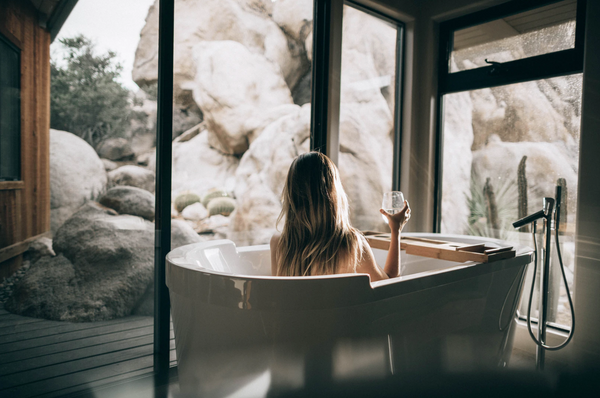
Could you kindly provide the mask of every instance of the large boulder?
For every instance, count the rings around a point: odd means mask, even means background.
[[[134,165],[125,165],[108,172],[109,185],[114,186],[127,186],[136,187],[151,192],[155,192],[155,175],[153,171]]]
[[[279,25],[284,32],[296,41],[302,43],[312,30],[313,10],[313,0],[281,0],[274,3],[272,17],[275,22]]]
[[[567,208],[570,220],[572,221],[576,210],[576,203],[574,199],[577,191],[577,180],[578,160],[571,152],[565,143],[559,142],[554,143],[536,142],[502,142],[498,136],[491,136],[487,145],[479,150],[473,152],[473,167],[478,177],[485,181],[489,176],[494,185],[503,181],[516,185],[518,165],[523,156],[527,156],[526,165],[526,173],[529,211],[532,212],[541,207],[543,197],[554,196],[557,178],[566,178],[569,195]],[[514,201],[518,201],[515,196]]]
[[[127,214],[141,217],[152,222],[155,216],[155,197],[149,192],[143,189],[130,186],[118,186],[110,189],[99,198],[98,202],[103,205],[114,210],[120,214]]]
[[[473,149],[481,149],[492,135],[498,135],[503,142],[543,141],[548,142],[561,141],[569,143],[574,143],[573,137],[565,126],[565,118],[553,106],[546,95],[541,92],[536,82],[527,82],[506,86],[470,91],[473,104],[473,130],[477,132],[474,138]]]
[[[444,103],[445,114],[443,130],[444,134],[443,149],[444,147],[443,166],[442,199],[442,212],[441,233],[462,234],[466,232],[470,211],[467,200],[470,196],[472,157],[471,147],[473,142],[473,130],[471,119],[473,105],[468,92],[446,95]]]
[[[134,158],[134,153],[128,140],[124,138],[109,138],[105,140],[98,146],[97,151],[100,157],[114,161],[117,160],[130,160]]]
[[[240,43],[253,53],[262,55],[276,65],[289,87],[293,87],[305,71],[306,67],[301,60],[302,53],[292,51],[284,33],[269,16],[273,7],[268,1],[216,0],[180,0],[175,10],[176,29],[175,33],[174,83],[177,97],[189,89],[185,86],[195,79],[197,66],[192,55],[194,47],[200,42],[230,40]],[[142,87],[156,82],[158,66],[158,0],[149,10],[136,52],[133,71],[133,80]]]
[[[194,56],[197,67],[197,72],[193,92],[194,100],[202,110],[209,130],[209,143],[225,153],[241,155],[249,148],[248,132],[244,127],[246,120],[254,115],[280,105],[293,103],[290,90],[277,69],[277,65],[269,61],[264,55],[250,52],[243,44],[233,41],[200,42],[194,49]]]
[[[51,229],[54,234],[65,220],[69,218],[75,211],[89,200],[94,200],[106,189],[107,179],[104,165],[92,147],[85,141],[72,133],[50,129],[50,197],[51,219]]]
[[[377,18],[351,7],[344,7],[344,16],[342,50],[341,95],[340,102],[345,103],[362,103],[378,101],[382,95],[392,112],[393,108],[396,62],[396,42],[397,30]]]
[[[57,320],[79,322],[107,320],[136,313],[150,315],[152,306],[147,302],[152,296],[154,265],[154,243],[155,239],[154,224],[139,217],[128,215],[118,215],[114,210],[106,208],[94,202],[89,202],[63,224],[54,237],[53,248],[57,255],[53,257],[43,257],[33,265],[16,286],[5,307],[10,311],[22,315]],[[173,247],[202,240],[188,227],[175,224],[172,230]]]
[[[237,157],[224,154],[208,145],[208,135],[206,129],[188,141],[184,142],[174,142],[172,150],[173,161],[172,170],[172,189],[174,197],[184,191],[191,191],[201,196],[210,188],[224,186],[229,190],[233,190],[235,171],[239,162]],[[155,157],[151,157],[148,168],[155,171]]]
[[[375,134],[369,134],[371,130],[369,124],[358,115],[347,109],[342,109],[340,117],[340,149],[338,165],[342,182],[349,199],[350,209],[350,217],[353,225],[362,230],[388,231],[388,226],[384,224],[380,211],[383,193],[391,190],[392,178],[392,141],[387,137],[385,146],[375,138]]]
[[[16,287],[6,306],[9,311],[22,315],[64,321],[99,321],[129,315],[144,293],[153,276],[154,236],[152,223],[141,218],[128,215],[117,215],[114,211],[89,202],[63,224],[54,237],[53,247],[57,257],[46,257],[33,264],[29,271]]]

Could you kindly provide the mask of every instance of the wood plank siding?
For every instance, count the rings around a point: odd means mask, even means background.
[[[38,19],[38,12],[30,2],[25,0],[2,0],[0,4],[0,33],[21,50],[21,184],[13,182],[0,182],[0,250],[46,232],[50,230],[50,181],[49,158],[50,96],[50,33],[40,26]],[[0,263],[0,280],[10,273],[7,260]]]

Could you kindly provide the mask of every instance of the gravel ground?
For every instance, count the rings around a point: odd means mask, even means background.
[[[0,303],[5,303],[12,292],[14,286],[25,274],[28,270],[30,266],[30,261],[24,261],[22,266],[12,275],[4,280],[0,285]]]

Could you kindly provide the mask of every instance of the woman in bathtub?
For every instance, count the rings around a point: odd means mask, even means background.
[[[387,218],[391,231],[391,242],[385,265],[384,271],[376,264],[373,253],[364,236],[350,224],[349,217],[348,200],[340,180],[337,168],[329,158],[319,152],[311,152],[299,156],[291,163],[283,193],[283,208],[277,222],[285,218],[283,230],[273,236],[270,243],[271,249],[271,269],[274,276],[299,276],[350,273],[365,273],[370,275],[371,282],[399,276],[400,264],[400,252],[399,243],[401,230],[410,217],[410,208],[406,200],[402,211],[394,215],[390,215],[381,208],[380,212]]]

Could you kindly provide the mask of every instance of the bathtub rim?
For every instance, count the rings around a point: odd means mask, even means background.
[[[174,264],[172,254],[181,249],[208,243],[208,241],[184,246],[170,252],[167,256],[166,267],[166,283],[170,292],[185,297],[192,297],[205,303],[228,307],[257,310],[338,308],[364,304],[387,299],[473,278],[515,267],[523,267],[522,273],[533,258],[533,249],[521,245],[515,246],[517,252],[515,257],[490,263],[465,262],[446,268],[422,272],[371,283],[368,274],[344,274],[298,277],[281,277],[275,276],[234,274],[199,268],[192,264]],[[318,303],[310,304],[305,300],[300,300],[296,303],[292,302],[281,306],[274,302],[254,303],[250,306],[243,304],[250,302],[250,293],[242,292],[241,302],[235,304],[216,295],[211,295],[210,286],[241,285],[248,283],[263,290],[268,283],[271,290],[278,291],[295,290],[299,292],[306,290],[307,284],[327,281],[329,290],[339,292],[340,299],[336,299],[332,294],[332,301],[324,305]],[[438,237],[461,239],[469,238],[461,235],[436,235]],[[506,244],[507,242],[495,239],[487,238],[486,243]],[[419,234],[406,234],[406,236],[430,236],[433,234],[421,233]],[[216,245],[223,242],[219,241],[209,241]],[[249,247],[256,248],[268,244]],[[479,242],[483,238],[475,237]],[[199,285],[206,289],[198,289]]]

